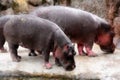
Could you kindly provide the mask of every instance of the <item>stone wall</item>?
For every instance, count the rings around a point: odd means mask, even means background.
[[[31,11],[31,7],[37,7],[43,5],[47,5],[45,4],[49,5],[53,5],[54,2],[52,2],[56,0],[10,0],[10,2],[8,3],[9,0],[1,0],[0,4],[1,3],[5,2],[3,3],[7,5],[0,5],[2,6],[6,6],[6,8],[11,8],[13,9],[13,11],[15,14],[20,12],[24,12],[24,13],[29,11],[30,9]],[[68,0],[69,1],[72,3],[70,4],[72,7],[79,8],[85,10],[86,10],[93,13],[105,18],[106,12],[105,0],[70,0],[72,1]],[[65,7],[65,1],[68,1],[66,0],[60,0],[64,2],[60,2],[62,3],[58,5],[63,5],[63,3]],[[8,9],[4,9],[6,10]],[[66,4],[67,6],[67,3]]]
[[[93,13],[101,17],[106,18],[106,14],[107,10],[106,9],[106,5],[105,0],[73,0],[71,4],[72,6],[73,7],[82,9]]]

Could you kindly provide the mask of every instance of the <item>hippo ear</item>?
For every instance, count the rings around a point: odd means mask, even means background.
[[[75,47],[74,43],[73,45],[67,45],[63,48],[65,49],[63,50],[65,55],[75,55],[76,53],[74,49],[74,45]]]

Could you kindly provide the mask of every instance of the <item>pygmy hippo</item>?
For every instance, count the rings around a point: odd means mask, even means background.
[[[72,41],[73,42],[77,43],[78,47],[79,54],[82,55],[84,53],[83,49],[84,45],[88,56],[96,56],[96,55],[92,50],[93,43],[95,42],[99,45],[102,50],[109,53],[113,53],[115,49],[115,47],[113,43],[114,32],[111,29],[111,27],[106,21],[99,17],[89,12],[78,9],[68,7],[58,6],[50,6],[46,7],[40,7],[34,11],[33,10],[30,14],[46,19],[47,19],[57,24],[65,33]]]
[[[19,45],[25,47],[29,49],[37,50],[38,51],[42,51],[44,55],[45,65],[46,68],[50,68],[52,67],[50,63],[49,62],[49,57],[50,51],[53,51],[55,43],[59,48],[60,48],[62,52],[60,54],[56,54],[55,53],[56,57],[65,69],[66,70],[73,70],[75,67],[75,63],[74,59],[75,51],[71,41],[59,27],[54,23],[50,21],[40,18],[30,15],[19,15],[12,18],[5,24],[3,32],[6,40],[8,43],[9,48],[10,50],[11,56],[13,61],[20,61],[21,57],[17,54],[17,49]]]

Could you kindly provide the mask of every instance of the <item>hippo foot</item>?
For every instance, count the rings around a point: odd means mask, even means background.
[[[87,56],[91,57],[95,57],[98,56],[98,55],[94,53],[91,49],[92,48],[86,47],[87,55]]]
[[[91,57],[95,57],[99,55],[95,54],[88,54],[87,56]]]
[[[51,69],[52,67],[53,66],[49,63],[45,63],[44,66],[46,69]]]
[[[58,66],[62,66],[62,65],[59,60],[59,59],[56,58],[55,60],[55,64]]]
[[[20,62],[21,60],[21,56],[17,56],[17,57],[12,59],[13,62]]]
[[[87,54],[87,53],[83,51],[78,54],[81,56],[86,56]]]
[[[80,53],[78,54],[81,56],[86,56],[86,54]]]
[[[37,51],[39,55],[42,55],[42,51]]]
[[[4,48],[1,48],[0,51],[0,53],[6,53],[8,51]]]
[[[30,56],[36,56],[38,55],[34,52],[35,53],[31,52],[27,55]]]

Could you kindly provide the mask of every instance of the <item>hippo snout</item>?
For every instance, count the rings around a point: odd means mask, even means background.
[[[115,50],[115,45],[113,43],[112,45],[104,46],[100,46],[101,50],[109,54],[109,53],[113,53]]]
[[[66,71],[73,71],[71,70],[75,69],[76,65],[75,64],[73,65],[67,65],[65,68]]]

